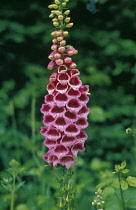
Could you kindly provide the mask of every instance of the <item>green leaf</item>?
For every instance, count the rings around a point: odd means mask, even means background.
[[[103,190],[103,194],[104,198],[105,198],[109,196],[113,196],[115,192],[115,189],[113,187],[109,186],[107,187]]]
[[[128,183],[125,181],[121,181],[121,186],[122,190],[126,190],[128,187]]]
[[[126,166],[126,161],[123,161],[121,164],[121,169],[124,169]]]
[[[22,185],[24,185],[25,182],[23,182],[25,181],[21,182],[18,184],[17,185],[15,189],[16,192]]]
[[[128,176],[126,180],[130,186],[136,187],[136,177]]]
[[[121,173],[127,173],[131,170],[127,169],[125,169],[121,171],[123,172]]]
[[[6,185],[3,183],[1,183],[2,187],[6,190],[11,192],[12,190],[12,186],[10,184]]]
[[[104,210],[122,210],[121,204],[119,199],[118,199],[116,195],[111,196],[113,197],[107,197],[105,201]]]

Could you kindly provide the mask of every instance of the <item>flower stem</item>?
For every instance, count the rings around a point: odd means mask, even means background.
[[[37,157],[36,156],[34,148],[35,140],[36,139],[35,134],[35,126],[36,128],[35,123],[35,113],[36,99],[35,94],[34,92],[32,96],[31,109],[31,128],[32,142],[32,155],[35,162],[38,167],[40,168],[41,166]]]
[[[57,205],[60,208],[58,209],[69,210],[74,210],[75,208],[74,204],[75,192],[74,192],[75,190],[72,185],[71,180],[71,179],[73,175],[73,171],[72,169],[62,168],[62,173],[61,177],[58,177],[58,181],[60,184],[60,190],[59,201]]]
[[[120,171],[118,174],[119,185],[120,189],[121,201],[123,210],[126,210],[124,199],[123,192],[121,186],[121,184],[122,176]]]
[[[16,180],[15,176],[16,178],[15,174],[13,177],[12,189],[11,194],[11,199],[10,210],[14,210],[14,206],[15,194],[15,178]]]

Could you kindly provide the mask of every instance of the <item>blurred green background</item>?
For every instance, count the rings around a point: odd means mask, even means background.
[[[77,62],[83,84],[89,84],[91,93],[89,105],[91,112],[89,116],[89,126],[86,130],[89,136],[86,145],[86,151],[79,156],[75,169],[75,174],[77,185],[77,201],[79,210],[85,209],[94,209],[91,204],[95,187],[106,173],[113,170],[113,165],[126,160],[129,167],[135,175],[136,169],[136,156],[133,150],[136,146],[136,143],[130,135],[126,135],[125,130],[129,127],[136,129],[136,66],[135,62],[136,58],[136,34],[134,33],[136,29],[135,12],[136,1],[121,0],[117,1],[111,0],[99,0],[96,6],[98,10],[94,15],[86,9],[87,0],[72,0],[67,4],[71,11],[70,17],[74,23],[74,27],[69,30],[70,35],[67,39],[67,43],[72,45],[80,52],[73,57],[73,61]],[[0,5],[0,82],[1,89],[0,92],[0,162],[1,178],[7,174],[5,170],[8,166],[9,161],[13,158],[17,159],[24,167],[24,172],[22,178],[26,183],[18,192],[16,196],[16,210],[56,210],[55,204],[54,193],[58,187],[52,168],[48,167],[43,168],[45,163],[41,157],[47,151],[43,144],[43,137],[39,132],[40,126],[42,126],[42,115],[39,111],[46,92],[45,88],[48,82],[48,78],[51,72],[47,70],[48,58],[52,38],[50,34],[54,29],[52,25],[52,21],[49,17],[50,11],[47,6],[53,2],[50,0],[13,0],[7,1],[1,0]],[[1,188],[0,210],[5,210],[9,209],[9,204],[10,196]]]

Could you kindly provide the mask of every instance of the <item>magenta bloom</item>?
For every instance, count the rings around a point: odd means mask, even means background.
[[[77,67],[76,63],[73,62],[71,56],[78,52],[73,46],[61,46],[62,39],[64,44],[65,45],[63,35],[60,36],[61,31],[55,31],[56,37],[52,40],[58,43],[51,46],[52,51],[49,56],[50,61],[48,66],[48,70],[55,69],[55,70],[51,75],[49,79],[49,84],[47,84],[46,89],[49,93],[45,97],[44,103],[40,110],[43,115],[43,121],[44,127],[41,127],[41,134],[45,137],[44,144],[49,150],[43,158],[48,164],[54,166],[52,167],[57,167],[59,164],[66,167],[66,168],[70,168],[76,160],[79,151],[85,151],[84,144],[87,138],[87,134],[83,130],[88,126],[87,117],[89,113],[89,109],[87,108],[87,104],[89,100],[89,89],[88,85],[82,85],[82,82],[79,77],[80,73]]]

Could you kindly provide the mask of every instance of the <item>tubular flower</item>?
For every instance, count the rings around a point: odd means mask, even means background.
[[[53,9],[50,16],[56,20],[60,29],[52,32],[51,34],[53,37],[51,49],[52,50],[49,56],[50,61],[47,67],[50,70],[55,70],[51,75],[49,79],[49,83],[47,84],[46,89],[48,93],[44,98],[44,102],[40,110],[43,115],[43,122],[44,126],[41,129],[41,134],[45,137],[44,144],[48,149],[48,151],[44,156],[43,154],[43,159],[50,165],[57,168],[58,164],[67,167],[65,168],[70,168],[76,160],[79,151],[85,151],[84,144],[87,138],[87,134],[83,130],[88,126],[87,117],[89,113],[89,109],[87,108],[87,104],[89,100],[89,85],[83,85],[81,80],[79,76],[80,72],[77,68],[77,64],[72,61],[72,56],[79,52],[72,46],[66,45],[65,37],[68,35],[68,31],[64,30],[65,28],[69,28],[69,25],[73,26],[73,23],[67,23],[68,18],[70,22],[70,18],[66,16],[71,12],[69,10],[65,10],[64,2],[65,1],[61,0],[59,4],[49,5],[49,8]]]

